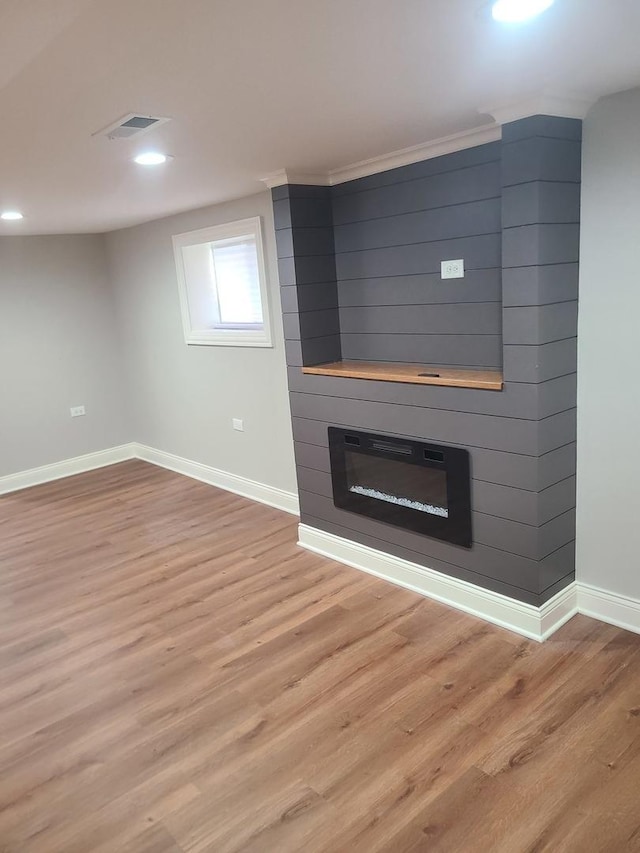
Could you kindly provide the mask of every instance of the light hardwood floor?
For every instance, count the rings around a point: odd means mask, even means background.
[[[62,853],[205,851],[295,852],[450,851],[469,853],[640,851],[640,637],[578,616],[542,646],[297,548],[295,518],[140,462],[130,462],[0,498],[0,851]]]

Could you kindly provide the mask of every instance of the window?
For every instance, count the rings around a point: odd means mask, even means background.
[[[185,338],[186,343],[194,345],[271,346],[267,290],[260,217],[256,217],[174,236],[173,241]]]

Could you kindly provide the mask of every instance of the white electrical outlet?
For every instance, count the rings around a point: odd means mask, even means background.
[[[244,429],[243,420],[238,418],[233,418],[232,421],[232,425],[234,430],[240,431],[244,431]]]
[[[441,278],[444,279],[464,278],[464,259],[458,259],[456,260],[441,261]]]
[[[70,414],[72,418],[78,417],[86,415],[85,407],[83,406],[70,407]]]

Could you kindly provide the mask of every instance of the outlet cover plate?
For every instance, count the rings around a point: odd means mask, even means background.
[[[447,260],[441,262],[441,278],[444,279],[464,278],[464,259],[457,259],[455,260]]]
[[[238,418],[233,418],[232,421],[232,425],[234,430],[240,431],[244,431],[244,429],[243,420]]]
[[[70,407],[70,414],[72,418],[78,417],[86,415],[85,406],[76,406],[74,407]]]

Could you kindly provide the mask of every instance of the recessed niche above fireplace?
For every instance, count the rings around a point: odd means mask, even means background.
[[[330,427],[328,431],[334,504],[339,508],[370,517],[377,520],[465,547],[471,547],[470,477],[468,452],[462,449]]]

